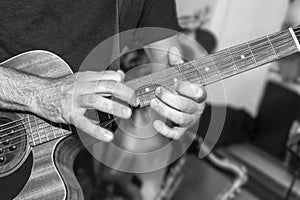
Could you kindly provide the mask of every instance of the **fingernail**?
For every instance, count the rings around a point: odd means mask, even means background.
[[[121,70],[116,71],[120,74],[121,74],[121,78],[120,82],[123,82],[125,78],[125,75],[123,71]]]
[[[140,99],[137,97],[135,97],[135,102],[137,107],[140,103]]]
[[[204,93],[203,89],[199,87],[197,90],[196,94],[196,98],[201,98],[202,97]]]
[[[159,121],[155,121],[153,124],[154,128],[158,131],[162,130],[161,129],[161,126]]]
[[[104,139],[107,143],[108,142],[112,141],[114,137],[112,133],[108,132],[105,132],[104,135]]]
[[[150,103],[150,105],[153,109],[154,108],[158,106],[158,101],[156,99],[152,99]]]
[[[157,94],[155,95],[160,95],[161,93],[161,87],[158,87],[155,92]]]
[[[131,109],[127,108],[122,108],[122,113],[129,117],[131,116]]]

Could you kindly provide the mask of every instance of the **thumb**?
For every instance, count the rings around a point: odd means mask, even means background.
[[[168,55],[169,59],[169,63],[171,66],[180,64],[184,63],[184,59],[183,61],[182,56],[180,51],[177,47],[173,47],[169,49]]]

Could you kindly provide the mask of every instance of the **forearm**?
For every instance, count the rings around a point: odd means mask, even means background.
[[[3,109],[15,110],[24,111],[31,111],[34,98],[39,92],[39,86],[43,80],[42,78],[12,69],[6,67],[0,66],[0,108]]]

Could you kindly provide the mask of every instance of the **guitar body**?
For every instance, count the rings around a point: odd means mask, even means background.
[[[36,146],[30,146],[28,141],[25,135],[25,142],[17,141],[15,149],[11,149],[11,145],[7,143],[0,144],[0,150],[5,149],[0,156],[4,160],[0,165],[0,189],[1,187],[0,199],[17,199],[21,200],[44,199],[83,199],[83,194],[73,171],[73,163],[76,156],[82,147],[81,142],[72,135],[70,136],[64,136]],[[68,65],[59,57],[49,52],[43,51],[33,51],[19,55],[0,64],[4,66],[10,67],[43,77],[58,77],[73,73]],[[0,119],[1,125],[13,121],[24,119],[28,114],[0,112]],[[24,132],[29,132],[28,127],[24,127]],[[1,131],[0,137],[2,138],[5,132]],[[23,135],[16,135],[20,137]]]

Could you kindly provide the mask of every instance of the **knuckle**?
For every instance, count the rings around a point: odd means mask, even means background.
[[[102,81],[103,86],[110,91],[114,91],[117,86],[117,82],[112,80],[108,80],[106,81]]]
[[[92,105],[96,103],[97,101],[96,95],[89,95],[87,99],[87,102]]]
[[[100,109],[101,108],[103,111],[107,111],[110,110],[110,106],[107,102],[103,101],[98,101],[98,105]]]

